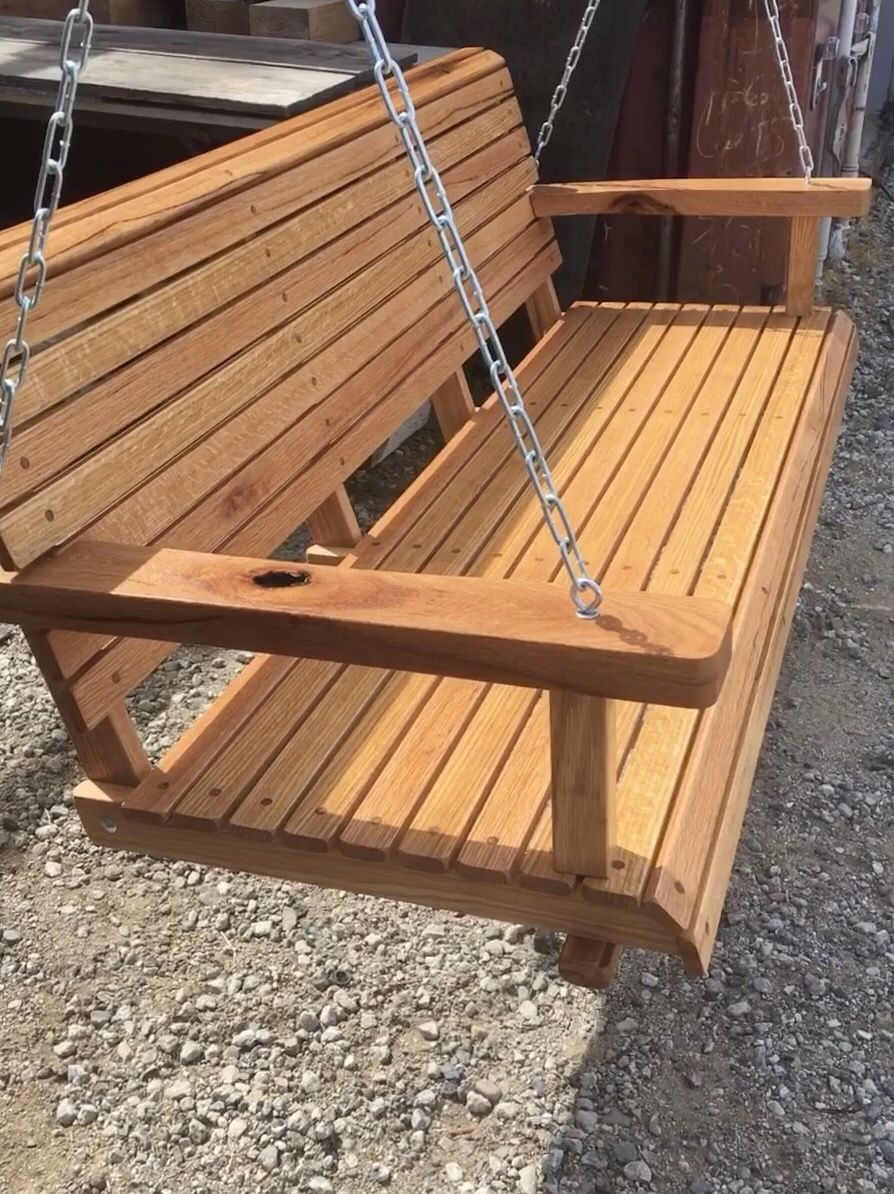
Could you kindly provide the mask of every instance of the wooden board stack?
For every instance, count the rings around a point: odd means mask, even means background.
[[[96,22],[101,24],[141,26],[162,28],[182,26],[184,18],[184,0],[92,0],[91,11]],[[11,16],[63,21],[72,6],[71,0],[0,0],[0,16]]]
[[[358,39],[358,28],[343,0],[252,0],[186,0],[186,16],[188,28],[198,31],[289,38],[340,43],[352,42]]]

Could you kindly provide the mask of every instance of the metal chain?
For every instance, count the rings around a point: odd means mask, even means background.
[[[782,30],[781,19],[778,0],[764,0],[765,11],[771,26],[776,57],[786,94],[791,122],[798,141],[800,161],[805,180],[810,183],[814,175],[815,163],[812,151],[807,138],[803,113],[794,79],[789,53]]]
[[[47,275],[46,246],[52,220],[60,202],[64,171],[73,133],[73,110],[79,79],[88,60],[93,33],[93,19],[88,10],[89,0],[80,0],[65,19],[59,59],[61,74],[54,110],[48,121],[34,201],[34,211],[28,247],[21,260],[14,289],[14,299],[19,311],[15,333],[6,344],[0,362],[0,470],[6,460],[11,442],[13,405],[17,392],[25,381],[32,352],[26,334],[29,314],[39,303]],[[36,271],[29,286],[28,276],[31,269]]]
[[[570,81],[579,63],[585,44],[602,0],[587,0],[586,8],[575,40],[567,58],[562,78],[552,97],[549,115],[540,129],[534,154],[535,160],[539,164],[543,153],[552,138],[556,119],[566,100]]]
[[[376,13],[376,0],[346,0],[362,31],[374,61],[374,76],[391,119],[398,129],[413,170],[413,179],[432,225],[438,235],[458,295],[473,330],[492,383],[504,409],[512,434],[543,510],[544,519],[572,583],[572,599],[580,616],[595,618],[603,595],[599,585],[589,574],[567,513],[559,495],[543,450],[489,309],[478,277],[471,262],[440,174],[432,162],[403,71],[391,54]],[[395,90],[389,89],[388,79],[394,79]]]

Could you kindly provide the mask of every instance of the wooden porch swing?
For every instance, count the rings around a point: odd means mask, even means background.
[[[88,835],[103,846],[276,876],[554,929],[568,934],[560,969],[570,980],[597,986],[609,979],[622,945],[678,954],[693,974],[706,969],[855,357],[855,333],[847,317],[812,307],[818,220],[868,211],[868,183],[839,180],[672,180],[541,186],[507,69],[493,53],[464,49],[410,73],[411,103],[376,22],[375,5],[350,2],[372,47],[389,112],[375,88],[57,213],[47,292],[42,254],[68,144],[42,176],[30,253],[19,267],[28,227],[0,233],[1,292],[26,299],[1,378],[10,443],[0,493],[0,619],[21,623],[89,777],[75,796]],[[550,279],[559,262],[550,216],[611,211],[777,217],[792,222],[785,308],[579,302],[562,314]],[[124,699],[181,642],[260,652],[158,765],[150,765]],[[391,431],[430,396],[447,446],[368,534],[362,536],[343,485]],[[489,329],[524,306],[537,344],[514,373]],[[461,369],[478,343],[499,391],[476,411]],[[305,566],[264,559],[304,520],[316,541]],[[70,18],[63,60],[88,44],[84,0]]]

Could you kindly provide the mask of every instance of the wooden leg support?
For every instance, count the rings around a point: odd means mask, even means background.
[[[603,941],[573,936],[567,936],[559,960],[559,974],[570,984],[594,990],[608,989],[616,976],[623,948],[622,946]]]
[[[306,557],[308,563],[337,566],[362,537],[355,513],[343,483],[307,520],[309,530],[314,542],[308,549]]]
[[[603,878],[608,876],[615,835],[615,796],[617,769],[613,703],[605,699],[554,690],[550,695],[553,839],[554,865],[559,872]]]
[[[534,336],[537,341],[543,338],[546,334],[562,316],[561,309],[552,280],[548,280],[540,285],[526,302],[525,306],[529,322]]]
[[[462,428],[475,413],[475,408],[464,372],[460,370],[455,373],[432,395],[431,403],[444,439],[448,441]]]
[[[794,217],[791,222],[786,293],[786,311],[788,315],[802,316],[812,313],[814,306],[819,239],[820,221],[814,217]]]
[[[43,631],[26,631],[26,638],[64,721],[83,768],[88,777],[97,782],[113,783],[129,787],[136,787],[150,770],[150,763],[135,725],[122,702],[113,707],[104,719],[91,729],[85,729],[73,707],[71,698],[59,677],[55,658]]]

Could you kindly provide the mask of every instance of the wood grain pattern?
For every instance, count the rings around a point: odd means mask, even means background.
[[[249,13],[251,33],[256,36],[279,37],[336,43],[356,41],[359,35],[357,23],[343,0],[263,0],[250,6]]]
[[[187,27],[191,30],[212,33],[238,35],[249,35],[251,31],[249,16],[249,5],[246,0],[185,0],[185,8]]]
[[[551,784],[554,864],[557,870],[576,875],[607,877],[616,840],[617,746],[614,702],[554,690],[550,695]]]
[[[526,303],[526,311],[535,340],[539,342],[550,330],[562,316],[561,309],[553,282],[551,280],[542,284],[530,297]]]
[[[632,915],[621,910],[595,913],[592,907],[579,898],[550,900],[542,895],[516,888],[477,884],[466,879],[458,883],[454,875],[408,870],[392,864],[362,863],[354,859],[297,850],[279,842],[259,841],[229,833],[210,833],[181,826],[143,823],[119,814],[119,802],[127,793],[88,782],[79,786],[75,794],[78,811],[91,839],[107,848],[135,851],[158,857],[188,859],[237,871],[245,871],[434,907],[487,916],[497,920],[556,928],[572,934],[610,937],[646,948],[674,954],[678,945],[665,926],[644,913]]]
[[[566,938],[561,951],[558,965],[559,973],[566,982],[592,990],[607,990],[616,977],[624,947],[613,943],[570,935]]]
[[[475,413],[475,407],[464,372],[459,369],[447,379],[434,393],[431,398],[432,407],[445,440],[452,439]]]
[[[350,548],[357,544],[361,537],[361,531],[352,505],[344,485],[340,485],[308,518],[308,529],[315,542],[333,547]]]
[[[279,564],[269,561],[82,541],[8,579],[0,577],[0,611],[11,620],[179,642],[203,643],[536,687],[561,687],[590,694],[695,707],[714,702],[720,691],[730,652],[728,611],[721,604],[621,593],[607,596],[595,621],[576,618],[561,587],[514,582],[498,585],[486,580]]]
[[[726,799],[712,840],[710,862],[703,872],[698,898],[685,939],[692,944],[694,957],[684,956],[688,969],[696,974],[706,971],[720,924],[722,909],[767,722],[800,587],[835,445],[856,352],[856,337],[849,352],[842,360],[835,399],[830,411],[821,446],[815,462],[810,489],[797,530],[797,537],[786,577],[780,588],[779,603],[772,616],[773,629],[758,667],[752,702],[740,735],[738,749],[727,785]]]
[[[785,302],[787,314],[798,316],[810,314],[814,307],[819,247],[820,222],[816,217],[798,216],[791,221]]]
[[[80,263],[93,262],[115,249],[138,240],[236,192],[314,158],[324,149],[354,142],[363,133],[383,125],[380,97],[373,90],[365,89],[332,104],[153,174],[61,209],[54,223],[54,249],[49,278],[58,278]],[[439,96],[447,107],[455,107],[455,88],[491,76],[499,93],[510,93],[512,85],[498,56],[486,52],[462,50],[415,69],[411,83],[419,102]],[[23,244],[27,242],[28,226],[23,223],[0,233],[0,296],[12,294]],[[49,287],[45,298],[49,306],[51,291]],[[35,312],[36,324],[42,313]]]
[[[320,503],[344,475],[361,466],[383,423],[403,417],[418,405],[420,390],[427,391],[427,381],[417,374],[404,379],[380,405],[362,415],[341,440],[341,454],[325,456],[294,478],[287,471],[309,448],[305,425],[300,423],[236,474],[227,485],[194,508],[189,517],[178,524],[172,541],[189,546],[202,546],[201,536],[215,535],[209,546],[237,551],[266,551],[286,538],[306,506]],[[87,725],[96,723],[117,695],[124,696],[165,657],[170,648],[162,644],[120,642],[100,655],[92,666],[70,681],[71,692]],[[511,312],[535,283],[554,268],[557,256],[553,245],[513,277],[513,253],[505,252],[494,271],[484,270],[483,276],[494,280],[492,310]],[[464,326],[427,357],[432,370],[443,369],[446,376],[473,348],[472,333]],[[455,300],[445,298],[446,309],[435,308],[412,332],[424,333],[424,324],[436,327],[457,314]],[[359,394],[368,379],[362,373],[355,378]],[[401,352],[403,345],[398,341],[394,349]],[[345,398],[355,388],[346,386]],[[380,357],[375,369],[383,368]],[[318,412],[321,423],[326,413]]]
[[[532,204],[537,215],[547,217],[604,214],[627,214],[665,216],[729,216],[772,217],[825,216],[855,217],[868,215],[871,202],[871,179],[816,178],[809,183],[796,178],[744,179],[687,178],[650,180],[539,184],[532,187]]]

